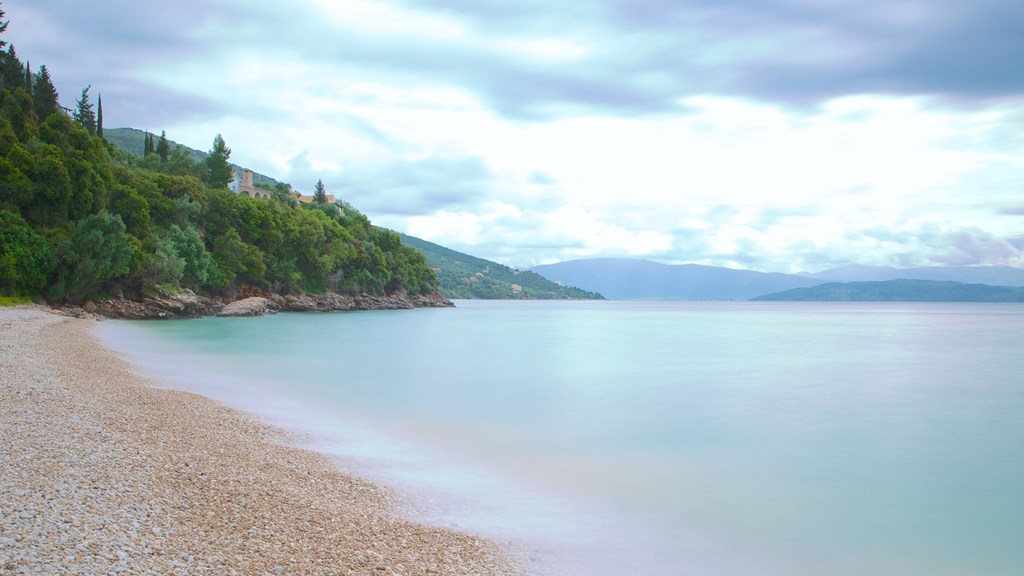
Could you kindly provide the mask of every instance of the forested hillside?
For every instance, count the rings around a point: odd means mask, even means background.
[[[145,131],[133,128],[114,128],[104,130],[103,137],[106,141],[137,156],[143,157],[152,154],[161,155],[161,141],[166,142],[163,153],[168,155],[180,148],[183,152],[187,152],[194,162],[200,163],[208,156],[207,152],[200,151],[177,143],[167,137],[164,131],[158,136]],[[257,186],[272,189],[279,183],[276,179],[254,171],[253,176],[253,183]],[[245,167],[232,163],[231,166],[239,173]],[[148,145],[146,139],[151,140]],[[147,149],[151,145],[153,149]]]
[[[253,199],[228,190],[230,149],[218,134],[208,156],[199,163],[185,150],[149,145],[140,158],[104,141],[102,100],[93,104],[89,86],[83,90],[73,111],[63,110],[45,65],[32,72],[20,60],[13,46],[0,45],[0,83],[0,294],[31,296],[57,302],[77,302],[110,296],[141,297],[152,292],[188,289],[201,293],[231,297],[244,287],[279,293],[327,292],[385,294],[407,291],[411,295],[435,292],[438,280],[422,254],[400,243],[398,234],[376,228],[352,206],[321,203],[300,205],[281,184],[270,199]],[[6,26],[0,23],[0,41]]]
[[[426,256],[427,263],[437,270],[440,292],[445,298],[464,299],[604,299],[600,294],[553,282],[534,272],[517,270],[491,261],[464,254],[424,240],[401,234],[403,243],[420,251]]]

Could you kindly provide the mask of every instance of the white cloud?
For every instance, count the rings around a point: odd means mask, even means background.
[[[721,68],[720,81],[696,85],[727,86],[732,75],[750,73],[734,63],[786,58],[805,64],[840,53],[850,58],[891,46],[864,42],[851,27],[817,53],[792,53],[822,29],[808,26],[713,28],[735,8],[700,12],[708,43],[674,37],[667,22],[644,20],[655,6],[622,4],[633,29],[576,7],[571,14],[545,9],[517,26],[451,9],[372,0],[307,0],[285,14],[272,5],[229,0],[236,6],[251,6],[236,22],[225,22],[226,10],[213,12],[179,38],[220,45],[216,51],[183,52],[179,58],[160,58],[139,67],[135,79],[207,104],[166,127],[170,138],[206,150],[219,132],[233,149],[232,160],[308,191],[319,177],[339,195],[358,194],[373,221],[514,266],[583,256],[622,255],[787,270],[850,262],[886,263],[979,254],[998,259],[1004,238],[1023,237],[1022,198],[1024,103],[1011,98],[955,106],[947,99],[874,93],[849,94],[798,107],[749,95],[683,90],[693,70]],[[31,8],[20,8],[15,23],[29,22],[37,39],[60,34],[60,29]],[[936,11],[918,2],[896,8],[900,28],[937,17]],[[544,117],[509,116],[507,106],[550,112]],[[817,6],[790,2],[784,6],[802,13]],[[692,42],[693,56],[675,53],[681,43]],[[874,30],[885,18],[870,16],[862,24]]]

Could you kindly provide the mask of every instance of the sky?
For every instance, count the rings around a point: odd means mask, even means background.
[[[902,267],[936,265],[1024,265],[1024,3],[1016,0],[494,0],[188,0],[149,2],[134,0],[6,0],[7,34],[22,60],[49,68],[64,105],[71,108],[85,86],[103,98],[104,126],[166,131],[170,139],[206,151],[220,133],[232,150],[231,161],[310,192],[317,180],[378,224],[515,268],[592,257],[629,257],[776,272],[817,271],[851,263]]]

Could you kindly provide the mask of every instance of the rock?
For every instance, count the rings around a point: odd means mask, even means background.
[[[276,311],[278,306],[274,305],[271,301],[264,297],[254,296],[230,303],[223,307],[216,315],[223,317],[236,317],[259,316]]]
[[[278,294],[267,292],[251,287],[244,287],[238,291],[239,299],[226,304],[205,296],[200,296],[187,289],[173,294],[166,291],[132,300],[121,297],[87,302],[81,307],[70,305],[61,306],[59,310],[62,314],[81,317],[102,317],[126,319],[156,319],[193,318],[205,316],[255,316],[281,311],[324,312],[332,311],[408,309],[419,307],[450,307],[455,305],[436,292],[432,294],[409,296],[403,289],[391,295],[377,296],[365,294],[356,295],[331,292],[320,294]]]
[[[222,306],[217,302],[209,298],[197,295],[189,289],[171,294],[165,291],[161,291],[155,296],[147,296],[137,300],[127,300],[122,297],[92,302],[95,313],[106,317],[132,319],[191,318],[215,314]]]

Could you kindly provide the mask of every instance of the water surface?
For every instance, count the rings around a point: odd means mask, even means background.
[[[526,545],[529,565],[539,574],[676,574],[832,576],[1017,576],[1024,567],[1024,306],[988,304],[519,302],[462,301],[456,309],[279,315],[257,318],[104,323],[100,331],[109,343],[177,387],[196,391],[261,415],[274,423],[309,433],[311,447],[344,457],[344,467],[401,489],[418,518]]]

